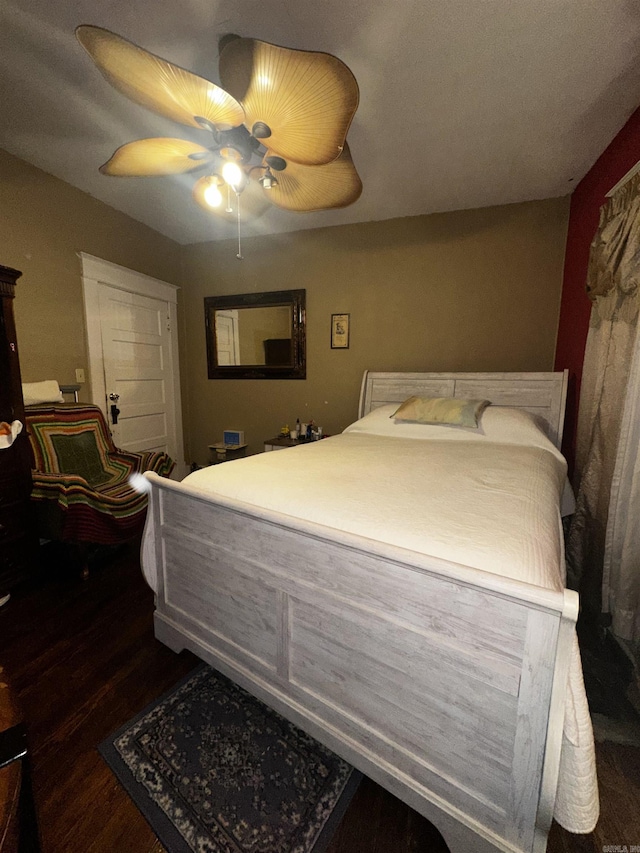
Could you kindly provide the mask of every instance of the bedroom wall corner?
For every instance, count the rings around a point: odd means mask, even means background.
[[[15,308],[23,381],[27,382],[54,379],[63,384],[75,383],[75,368],[87,368],[87,359],[82,294],[81,263],[77,253],[81,251],[175,284],[181,284],[181,252],[178,244],[85,193],[0,149],[0,224],[3,237],[1,262],[24,272],[16,292]]]

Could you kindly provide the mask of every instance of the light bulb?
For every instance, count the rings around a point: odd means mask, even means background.
[[[263,176],[258,180],[264,190],[270,190],[274,187],[278,185],[278,181],[272,173],[270,168],[267,167]]]
[[[243,176],[243,172],[236,162],[230,161],[226,161],[222,169],[222,175],[226,183],[236,189],[240,186]]]
[[[217,184],[210,184],[203,193],[204,199],[210,207],[218,207],[222,201],[222,196]]]

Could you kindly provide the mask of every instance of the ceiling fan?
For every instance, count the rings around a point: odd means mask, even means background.
[[[193,187],[193,199],[207,211],[231,213],[232,195],[238,200],[245,189],[254,214],[268,202],[289,211],[304,212],[345,207],[357,201],[363,189],[345,138],[359,102],[358,82],[345,64],[330,54],[285,48],[254,39],[229,36],[221,51],[219,65],[222,88],[143,49],[117,34],[99,27],[83,25],[76,28],[76,36],[110,84],[133,101],[165,117],[209,134],[208,145],[177,138],[142,139],[121,145],[99,171],[111,176],[160,176],[205,171]]]

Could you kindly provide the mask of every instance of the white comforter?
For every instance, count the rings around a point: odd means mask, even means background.
[[[336,437],[285,451],[267,453],[201,470],[187,477],[188,486],[373,539],[547,588],[562,590],[565,584],[563,547],[559,507],[566,475],[566,461],[525,413],[512,410],[485,411],[479,431],[389,422],[389,412],[378,409]],[[599,815],[593,737],[576,639],[570,675],[555,818],[571,832],[591,832]]]
[[[542,586],[561,590],[564,586],[560,568],[561,553],[558,505],[565,473],[555,456],[539,448],[512,447],[508,456],[498,444],[472,444],[463,446],[446,442],[428,443],[351,432],[291,450],[267,453],[195,472],[184,481],[189,485],[320,524]]]

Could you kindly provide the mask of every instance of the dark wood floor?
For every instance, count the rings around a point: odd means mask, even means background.
[[[164,849],[95,749],[101,741],[189,672],[198,662],[189,652],[176,655],[154,639],[152,628],[153,595],[142,580],[135,548],[128,548],[95,567],[86,582],[62,563],[56,565],[48,558],[46,569],[0,610],[0,638],[1,660],[22,702],[32,755],[34,784],[44,853],[161,853]],[[372,782],[364,780],[326,853],[441,853],[447,850],[435,829],[428,822]],[[598,745],[602,816],[594,836],[572,836],[554,824],[547,853],[601,853],[604,845],[640,844],[640,749],[608,742]]]

